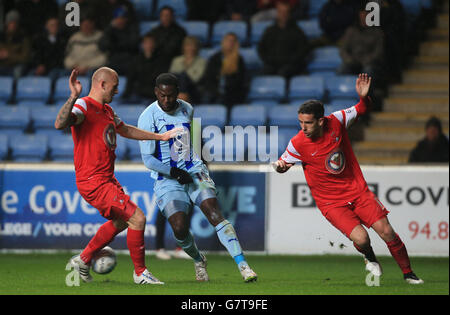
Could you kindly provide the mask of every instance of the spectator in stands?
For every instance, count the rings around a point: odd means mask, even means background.
[[[16,6],[16,7],[20,14],[21,18],[21,24],[27,34],[31,38],[39,34],[44,31],[45,26],[47,19],[51,16],[58,16],[58,3],[54,0],[18,0]]]
[[[380,4],[381,9],[380,16],[380,25],[385,35],[385,39],[386,67],[389,71],[389,75],[386,77],[393,83],[397,83],[401,81],[402,75],[402,70],[409,58],[405,58],[406,28],[406,15],[403,6],[399,0],[377,0]]]
[[[291,7],[289,3],[283,2],[277,3],[277,18],[276,22],[265,30],[258,45],[258,52],[260,57],[264,64],[263,69],[263,74],[268,75],[281,75],[288,78],[301,72],[304,70],[306,58],[309,50],[309,44],[306,36],[291,17]]]
[[[157,48],[155,36],[151,33],[146,33],[141,41],[141,51],[137,57],[135,58],[127,77],[127,85],[122,98],[127,99],[127,103],[142,103],[148,105],[156,99],[154,92],[155,82],[157,76],[165,71],[165,66],[161,63],[162,58]]]
[[[226,5],[227,15],[227,20],[240,21],[249,21],[251,17],[256,13],[257,9],[257,0],[248,0],[244,1],[240,0],[229,0]]]
[[[374,79],[374,86],[380,83],[382,77],[381,73],[384,61],[384,32],[378,27],[369,27],[366,23],[366,19],[368,12],[364,9],[360,9],[358,17],[357,24],[348,28],[347,29],[342,38],[340,45],[340,52],[343,62],[341,68],[337,71],[342,74],[349,74],[366,73]]]
[[[324,34],[321,45],[335,45],[339,41],[350,26],[354,25],[359,7],[359,2],[354,0],[329,0],[321,9],[319,13],[319,23]]]
[[[5,31],[0,34],[0,75],[6,75],[13,76],[18,79],[23,74],[26,69],[26,66],[30,60],[31,48],[31,41],[20,26],[20,14],[15,9],[8,12],[5,18]]]
[[[190,36],[186,36],[183,42],[183,55],[177,57],[173,59],[169,72],[176,74],[179,77],[180,91],[181,98],[196,103],[200,101],[199,91],[197,85],[205,72],[207,61],[198,55],[200,47],[200,42],[196,37]]]
[[[88,15],[81,18],[80,26],[80,30],[71,36],[66,47],[66,56],[64,60],[64,65],[67,70],[78,68],[80,75],[90,75],[87,73],[107,64],[107,55],[99,49],[99,42],[104,33],[97,29],[93,18]]]
[[[113,13],[113,18],[104,31],[103,35],[99,42],[99,46],[102,51],[108,54],[108,66],[116,70],[119,75],[127,75],[134,58],[137,54],[140,40],[139,35],[139,30],[137,24],[133,23],[130,23],[130,18],[128,10],[126,6],[118,6]]]
[[[230,106],[239,103],[244,103],[247,93],[246,70],[245,64],[243,59],[239,53],[239,44],[238,37],[233,33],[229,33],[224,36],[221,45],[221,50],[209,58],[205,73],[200,82],[204,92],[204,103],[218,103]]]
[[[127,14],[128,19],[128,23],[135,24],[137,27],[139,21],[137,17],[135,8],[133,4],[130,0],[100,0],[98,5],[99,11],[103,13],[99,16],[100,20],[99,21],[100,29],[104,30],[110,25],[112,20],[113,20],[114,16],[117,12],[116,10],[121,7],[125,7]]]
[[[38,35],[33,42],[33,49],[32,68],[31,73],[32,75],[41,76],[45,75],[50,77],[53,80],[66,73],[64,66],[64,53],[66,45],[65,37],[61,36],[59,25],[59,20],[57,16],[48,18],[46,22],[45,31]]]
[[[181,53],[181,49],[183,40],[186,35],[186,31],[180,26],[176,22],[174,16],[174,10],[170,7],[166,6],[160,9],[160,23],[158,26],[151,30],[152,35],[156,38],[157,48],[160,53],[161,61],[165,68],[165,72],[167,72],[171,64],[173,58],[177,56]]]
[[[251,23],[262,21],[275,20],[277,17],[277,7],[278,3],[286,3],[290,5],[292,18],[295,20],[300,19],[304,19],[308,17],[308,13],[309,1],[307,0],[257,0],[257,11],[251,18]]]
[[[449,141],[447,137],[443,134],[441,121],[436,117],[431,117],[427,122],[425,128],[425,137],[417,143],[416,147],[411,151],[409,158],[410,163],[449,163]]]
[[[201,0],[185,0],[187,7],[187,16],[188,20],[202,21],[206,21],[210,23],[213,23],[222,18],[224,18],[224,13],[225,15],[228,0],[207,0],[209,1]],[[255,0],[247,0],[243,1],[241,0],[237,0],[241,2],[253,1]]]

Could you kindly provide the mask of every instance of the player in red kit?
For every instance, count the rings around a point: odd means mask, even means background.
[[[412,271],[408,254],[405,245],[393,229],[387,218],[388,212],[378,199],[369,189],[353,151],[346,129],[361,116],[365,114],[371,102],[368,94],[372,79],[365,74],[360,74],[356,82],[356,89],[361,101],[353,107],[337,112],[325,117],[323,104],[317,100],[308,101],[301,106],[298,112],[298,117],[302,130],[290,140],[286,150],[278,161],[274,163],[275,170],[280,173],[286,172],[296,163],[301,163],[303,168],[306,180],[317,206],[328,221],[350,239],[358,251],[364,255],[366,264],[366,269],[376,276],[381,276],[382,270],[372,249],[369,236],[363,225],[374,230],[386,243],[393,257],[400,267],[407,282],[413,284],[419,284],[424,283]]]
[[[77,79],[78,73],[77,69],[72,71],[69,81],[71,96],[59,111],[55,123],[55,128],[60,129],[71,127],[74,144],[74,161],[77,187],[81,195],[89,204],[98,209],[101,215],[109,221],[102,225],[81,254],[73,257],[70,262],[78,271],[83,281],[88,282],[93,281],[90,272],[90,262],[94,254],[112,241],[117,234],[127,228],[127,244],[134,267],[134,282],[140,284],[163,284],[149,272],[145,265],[144,231],[146,220],[145,215],[141,209],[135,204],[130,199],[114,176],[114,169],[116,141],[116,132],[123,137],[138,140],[157,140],[166,141],[176,136],[179,130],[162,134],[157,134],[145,131],[124,123],[114,112],[112,108],[108,105],[118,91],[119,82],[117,73],[108,67],[99,68],[93,75],[90,93],[87,97],[78,98],[82,91],[81,83]]]

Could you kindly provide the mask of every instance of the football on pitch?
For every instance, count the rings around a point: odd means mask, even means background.
[[[102,274],[107,274],[111,272],[115,267],[117,263],[116,255],[114,251],[111,247],[107,246],[97,252],[94,256],[91,263],[92,269],[95,273]]]

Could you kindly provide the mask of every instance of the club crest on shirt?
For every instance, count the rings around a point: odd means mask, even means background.
[[[345,156],[342,151],[338,149],[339,150],[335,150],[328,154],[327,158],[325,160],[325,166],[328,171],[333,174],[339,174],[344,170],[345,166]]]
[[[105,143],[108,147],[110,150],[114,150],[116,147],[116,134],[115,129],[113,124],[108,124],[105,129],[104,132],[103,136]]]

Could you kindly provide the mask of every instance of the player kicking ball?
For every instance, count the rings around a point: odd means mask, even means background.
[[[348,127],[366,112],[371,101],[368,95],[372,79],[366,74],[360,74],[356,82],[356,90],[360,98],[360,102],[352,107],[324,117],[324,106],[320,101],[314,100],[308,101],[302,104],[298,112],[298,118],[302,130],[290,140],[286,150],[277,162],[273,164],[276,171],[280,173],[286,172],[296,163],[301,163],[304,171],[305,177],[317,206],[328,221],[350,239],[358,251],[364,255],[366,264],[366,269],[375,276],[382,276],[382,269],[373,251],[368,233],[362,225],[373,229],[385,242],[391,254],[398,264],[406,281],[411,284],[420,284],[424,282],[416,276],[411,268],[408,254],[404,244],[389,222],[387,216],[388,212],[375,195],[369,190],[351,146],[347,131]]]
[[[108,67],[99,68],[93,75],[90,93],[87,97],[79,98],[82,91],[81,83],[77,79],[78,73],[77,69],[72,71],[69,81],[71,96],[60,110],[56,118],[55,129],[64,129],[70,126],[74,142],[74,160],[77,188],[83,198],[100,212],[108,221],[101,226],[81,254],[73,257],[70,262],[79,272],[81,279],[86,282],[91,282],[90,263],[94,254],[112,241],[117,234],[128,228],[127,235],[127,244],[134,267],[133,279],[136,284],[163,284],[146,269],[145,260],[144,231],[146,219],[142,210],[135,204],[130,199],[114,176],[114,169],[116,141],[116,132],[127,138],[139,140],[168,140],[176,136],[180,129],[171,130],[163,134],[157,134],[142,130],[126,124],[119,118],[108,104],[118,92],[119,81],[117,73]]]
[[[151,175],[155,180],[154,190],[158,207],[171,225],[177,243],[194,261],[197,281],[208,281],[207,262],[205,257],[198,249],[189,228],[188,213],[191,209],[191,201],[199,207],[205,215],[210,223],[214,226],[220,241],[234,259],[245,282],[255,281],[257,277],[256,273],[251,269],[246,261],[233,226],[222,215],[216,196],[216,189],[207,168],[201,160],[193,151],[190,138],[193,114],[193,107],[187,102],[177,99],[179,91],[177,77],[171,74],[165,73],[157,77],[155,91],[157,101],[146,108],[139,118],[138,127],[144,130],[157,133],[172,130],[177,127],[183,127],[185,131],[182,136],[166,141],[140,141],[141,154],[145,166],[151,170]]]

